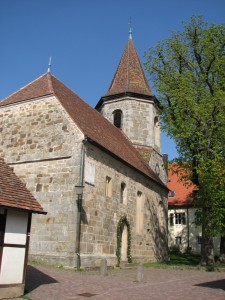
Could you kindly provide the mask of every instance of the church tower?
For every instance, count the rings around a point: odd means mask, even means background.
[[[96,106],[96,109],[106,118],[117,127],[121,129],[130,140],[134,146],[145,159],[161,179],[165,182],[164,175],[161,151],[161,134],[159,121],[157,100],[153,95],[145,75],[140,61],[132,39],[132,34],[130,30],[129,38],[115,74],[110,86],[105,96],[102,97]]]

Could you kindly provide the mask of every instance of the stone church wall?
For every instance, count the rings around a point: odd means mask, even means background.
[[[101,111],[102,115],[106,118],[113,124],[113,113],[116,109],[120,109],[123,113],[122,128],[123,131],[129,138],[134,145],[139,145],[153,147],[155,146],[155,137],[153,127],[154,129],[154,121],[155,111],[154,104],[142,99],[136,99],[126,97],[128,98],[122,98],[117,100],[107,101],[103,107]]]
[[[83,138],[83,134],[78,130],[61,105],[54,97],[47,97],[47,98],[0,108],[0,155],[13,167],[16,174],[23,180],[27,187],[47,212],[46,216],[33,214],[32,223],[30,250],[30,254],[31,258],[66,265],[74,265],[76,257],[75,252],[76,226],[76,199],[75,186],[78,182],[79,178],[80,166],[81,142]]]
[[[94,165],[95,171],[95,179],[94,184],[85,183],[84,200],[83,206],[84,210],[84,218],[85,222],[82,224],[81,261],[88,265],[92,266],[98,264],[101,257],[107,258],[110,263],[115,265],[116,261],[117,233],[117,226],[119,221],[122,216],[126,215],[131,227],[131,237],[132,241],[131,254],[135,261],[153,261],[165,258],[167,254],[167,227],[166,223],[167,217],[167,192],[156,184],[143,176],[128,166],[120,162],[89,143],[86,147],[86,156],[85,163]],[[136,233],[136,229],[137,215],[136,211],[137,207],[137,193],[142,192],[144,202],[142,215],[143,221],[143,231],[139,234]],[[112,181],[112,197],[106,197],[106,176],[110,177]],[[122,182],[126,184],[126,193],[127,199],[125,203],[121,203],[120,194]]]
[[[71,266],[76,266],[76,242],[77,210],[75,185],[79,183],[82,143],[84,136],[68,115],[55,97],[46,97],[39,100],[24,102],[16,105],[0,108],[0,155],[13,167],[16,174],[23,180],[27,187],[47,212],[47,216],[33,215],[30,248],[30,258],[40,260],[60,265]],[[131,235],[132,243],[131,254],[135,261],[146,261],[163,259],[167,252],[167,234],[166,230],[167,208],[167,195],[165,190],[136,171],[91,144],[85,143],[85,162],[86,166],[90,163],[94,171],[94,182],[90,183],[87,178],[84,188],[81,233],[81,266],[95,266],[99,264],[101,258],[107,258],[109,264],[115,265],[116,261],[117,233],[117,225],[121,217],[126,215],[131,227]],[[138,191],[142,194],[143,206],[141,217],[136,215]],[[121,182],[126,184],[127,198],[126,203],[120,203]],[[106,176],[110,177],[112,185],[111,196],[106,197]],[[137,219],[144,224],[141,232],[137,234]]]
[[[160,178],[167,185],[167,175],[163,163],[161,152],[161,138],[160,127],[156,109],[153,103],[152,104],[148,101],[142,100],[137,100],[133,98],[122,98],[117,100],[107,101],[102,108],[101,112],[103,116],[113,123],[113,112],[118,109],[122,110],[123,115],[122,122],[122,130],[130,139],[134,146],[143,146],[144,151],[142,152],[141,148],[137,147],[139,152],[148,163],[152,169]],[[148,153],[147,158],[142,153]],[[147,152],[147,148],[150,150]],[[157,123],[155,120],[156,117]]]

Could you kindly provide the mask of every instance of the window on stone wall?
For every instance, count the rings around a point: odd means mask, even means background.
[[[120,193],[120,202],[124,204],[127,204],[127,192],[126,185],[123,181],[121,184]]]
[[[160,150],[160,127],[159,118],[157,115],[154,119],[154,130],[155,144],[155,148],[158,150]]]
[[[186,218],[185,213],[175,213],[175,224],[181,224],[185,225],[186,223]]]
[[[107,197],[111,198],[112,196],[112,179],[108,176],[106,176],[106,180],[105,191],[106,198]]]
[[[116,127],[121,129],[122,127],[122,111],[120,110],[115,110],[113,113],[113,123]]]
[[[136,211],[136,232],[137,234],[141,234],[143,233],[144,225],[144,208],[143,197],[142,192],[138,191],[137,194]]]

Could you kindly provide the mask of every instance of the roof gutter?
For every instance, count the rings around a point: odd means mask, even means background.
[[[28,209],[17,207],[9,206],[5,205],[1,205],[0,203],[0,207],[4,209],[9,209],[13,210],[26,212],[29,213],[41,214],[45,215],[48,213],[45,211],[39,211],[38,209],[38,211],[31,209],[28,208]]]

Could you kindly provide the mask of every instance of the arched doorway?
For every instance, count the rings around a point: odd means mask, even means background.
[[[121,261],[127,261],[127,255],[128,239],[127,227],[126,224],[123,228],[122,234],[122,238],[121,253]]]
[[[132,262],[131,251],[131,234],[130,225],[128,221],[126,216],[124,216],[120,218],[120,219],[117,226],[117,248],[116,252],[117,260],[117,266],[119,266],[121,260],[130,263]]]

